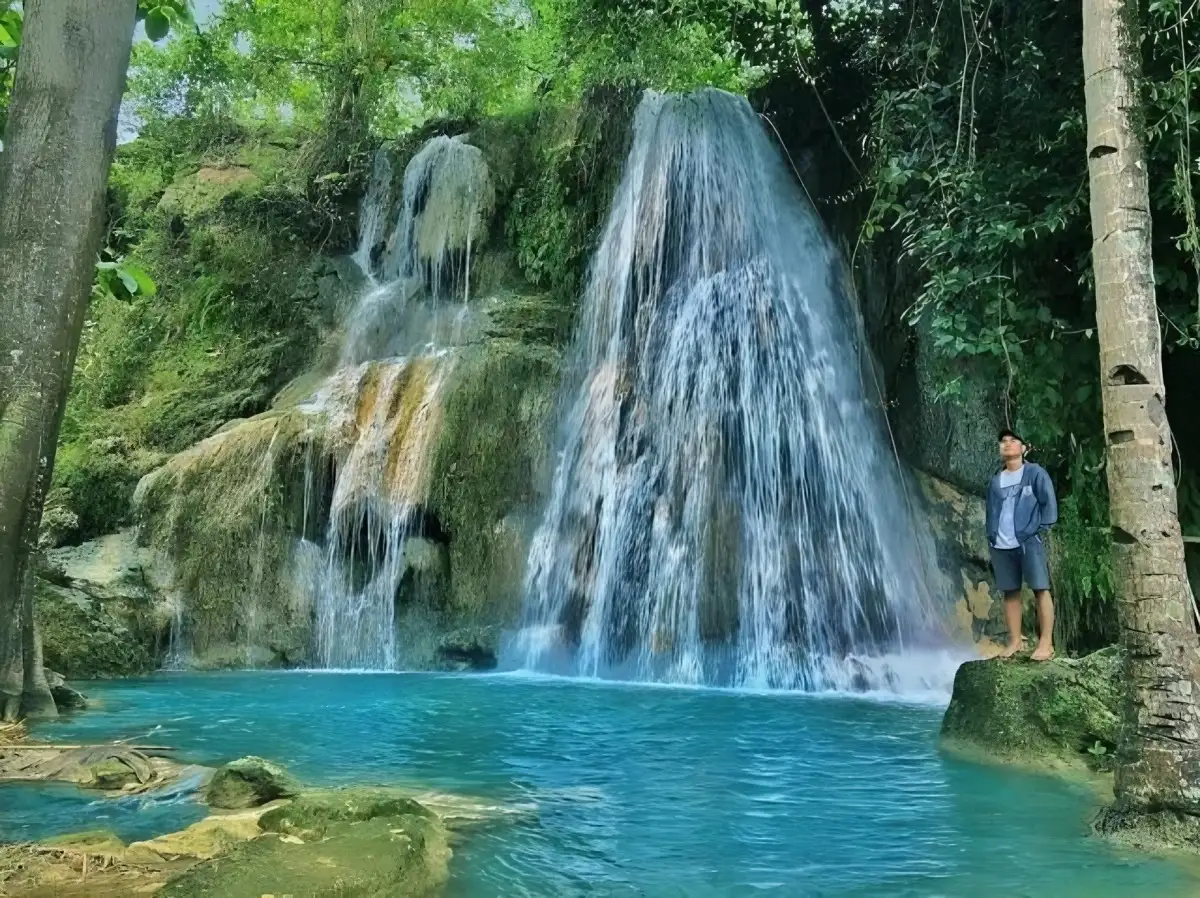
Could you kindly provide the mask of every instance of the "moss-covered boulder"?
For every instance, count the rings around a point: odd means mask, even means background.
[[[259,898],[263,895],[322,896],[327,895],[399,898],[429,894],[445,882],[450,854],[446,830],[439,817],[411,798],[387,789],[354,788],[307,792],[260,815],[257,826],[263,834],[172,880],[161,894],[178,898],[205,896]]]
[[[385,788],[346,788],[306,792],[287,804],[269,811],[260,818],[259,825],[265,831],[294,836],[310,841],[322,838],[332,824],[361,822],[381,817],[395,817],[411,815],[431,818],[435,816],[408,794]]]
[[[256,807],[278,799],[292,797],[300,793],[299,785],[283,767],[258,757],[249,756],[229,763],[217,770],[205,789],[205,799],[211,807],[225,809],[240,809]]]
[[[1120,650],[1112,646],[1081,659],[1064,659],[1041,663],[1021,659],[977,661],[963,663],[956,676],[951,701],[943,720],[941,737],[944,747],[976,756],[1052,769],[1068,767],[1106,769],[1120,736]]]
[[[35,566],[34,595],[35,614],[42,639],[45,665],[71,680],[133,675],[154,669],[159,641],[164,623],[132,532],[124,531],[74,547],[46,551]]]
[[[307,842],[296,836],[269,833],[241,845],[228,854],[199,865],[171,880],[159,894],[165,898],[261,898],[265,895],[288,895],[298,898],[338,895],[342,898],[405,898],[432,894],[447,880],[450,852],[444,827],[434,818],[420,814],[329,824],[320,842]]]

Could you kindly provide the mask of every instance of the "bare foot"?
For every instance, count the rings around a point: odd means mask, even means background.
[[[1023,648],[1023,642],[1019,641],[1018,642],[1009,644],[1004,650],[999,653],[996,657],[1003,659],[1012,658]]]
[[[1039,645],[1036,650],[1032,653],[1030,657],[1032,661],[1040,662],[1053,660],[1056,655],[1052,646],[1043,646]]]

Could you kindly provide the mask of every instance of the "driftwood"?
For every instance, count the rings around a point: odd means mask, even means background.
[[[102,788],[122,788],[130,779],[141,785],[149,783],[157,775],[149,758],[139,751],[122,745],[105,745],[47,752],[39,749],[10,751],[6,748],[0,756],[0,780],[55,780]]]
[[[141,752],[168,752],[175,751],[175,747],[154,745],[141,745],[116,742],[108,743],[69,745],[65,744],[33,743],[7,744],[0,746],[0,751],[36,751],[40,750],[61,751],[73,751],[87,749],[120,748],[133,750]]]

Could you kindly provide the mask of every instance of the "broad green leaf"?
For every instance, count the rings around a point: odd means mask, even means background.
[[[154,296],[157,291],[157,287],[153,279],[142,269],[138,266],[131,264],[124,264],[121,269],[135,281],[138,293],[145,296]]]
[[[131,296],[137,293],[139,284],[137,280],[129,271],[124,268],[118,268],[116,272],[126,290]]]
[[[147,14],[145,21],[145,29],[148,38],[153,41],[158,41],[166,37],[170,29],[170,20],[167,14],[163,12],[163,7],[156,7]]]

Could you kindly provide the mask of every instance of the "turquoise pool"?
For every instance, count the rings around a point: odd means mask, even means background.
[[[944,758],[935,747],[940,708],[842,697],[638,686],[507,675],[249,673],[161,674],[149,679],[86,684],[97,710],[43,726],[40,735],[58,740],[142,736],[177,746],[185,760],[213,764],[251,753],[279,760],[309,783],[416,782],[537,807],[536,815],[479,830],[457,846],[449,894],[463,898],[502,896],[745,896],[971,896],[1110,896],[1195,894],[1200,888],[1170,863],[1121,856],[1087,834],[1092,798],[1085,786]],[[106,825],[131,838],[184,825],[204,813],[190,800],[101,802],[70,789],[10,788],[0,789],[0,838],[31,838],[73,829]]]

